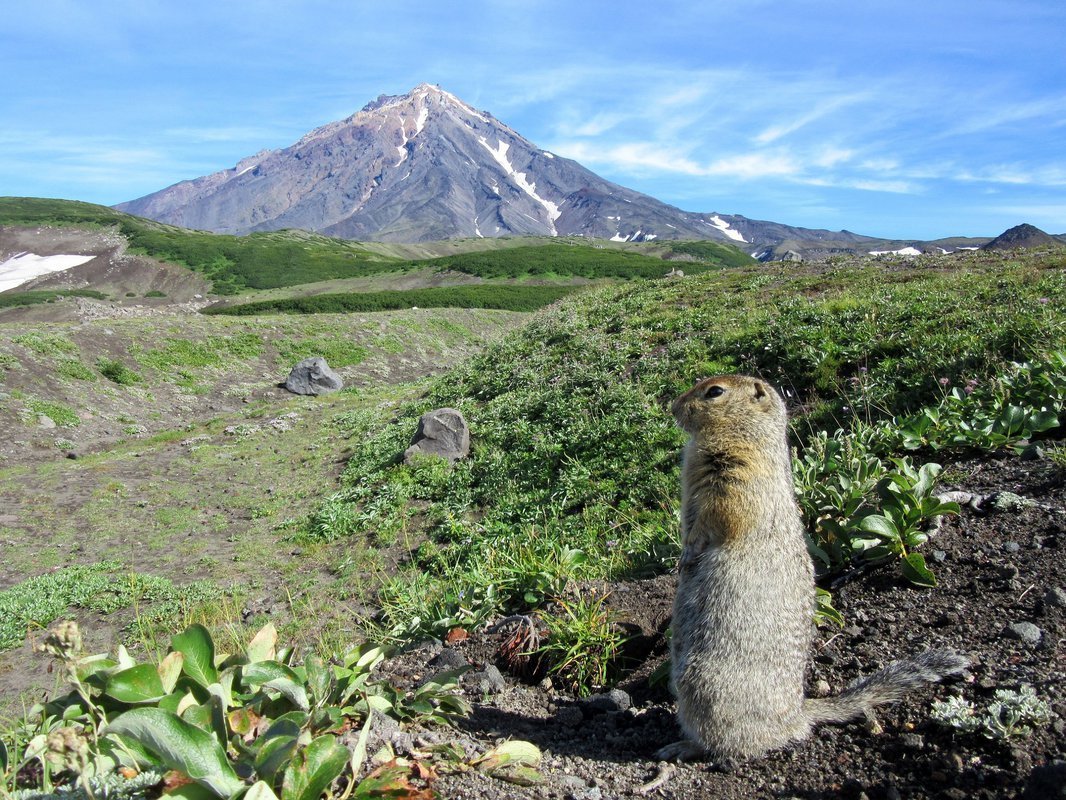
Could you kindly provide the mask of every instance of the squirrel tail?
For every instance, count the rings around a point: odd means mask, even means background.
[[[823,699],[805,699],[804,712],[810,724],[829,723],[843,723],[864,715],[877,705],[898,701],[911,690],[924,684],[936,682],[947,676],[960,673],[970,664],[969,659],[950,651],[935,650],[925,652],[911,659],[905,659],[893,662],[879,671],[855,682],[837,696]]]

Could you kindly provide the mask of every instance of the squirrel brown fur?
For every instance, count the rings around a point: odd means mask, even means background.
[[[787,409],[778,392],[763,380],[737,374],[704,379],[674,402],[672,411],[680,427],[691,436],[684,450],[682,471],[681,552],[671,640],[672,680],[678,703],[678,720],[687,738],[659,750],[658,758],[670,760],[710,756],[724,762],[749,759],[808,736],[814,724],[844,722],[866,714],[876,705],[900,699],[909,689],[964,670],[969,661],[949,651],[928,651],[912,659],[898,661],[848,687],[840,696],[823,699],[804,698],[804,675],[811,646],[815,589],[813,568],[794,491],[787,435]]]

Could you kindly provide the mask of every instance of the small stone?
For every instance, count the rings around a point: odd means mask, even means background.
[[[57,427],[55,421],[43,414],[39,414],[37,419],[38,427],[45,429],[53,429]]]
[[[1019,571],[1017,567],[1009,564],[998,566],[997,572],[1000,577],[1007,580],[1011,580],[1019,576]]]
[[[495,665],[487,664],[482,671],[469,673],[463,677],[463,682],[482,695],[497,694],[503,692],[506,688],[506,682],[501,672]]]
[[[632,706],[631,697],[623,690],[615,689],[607,693],[593,695],[580,701],[581,706],[592,713],[608,713],[624,711]]]
[[[1004,629],[1002,633],[1004,637],[1021,641],[1030,644],[1039,644],[1043,636],[1043,631],[1033,623],[1027,622],[1017,622],[1007,625]]]
[[[819,679],[815,682],[811,688],[811,696],[815,698],[823,698],[829,696],[831,692],[831,686],[827,681]]]
[[[937,562],[942,563],[946,560],[947,556],[946,552],[942,550],[932,550],[931,555],[932,559]]]
[[[913,733],[908,733],[901,736],[901,741],[904,746],[910,749],[924,749],[924,739],[921,735]]]
[[[1003,550],[1009,553],[1018,553],[1021,549],[1020,543],[1015,542],[1011,541],[1003,544]]]
[[[1060,587],[1051,587],[1043,596],[1043,601],[1045,605],[1060,608],[1066,607],[1066,590]]]
[[[429,663],[430,667],[446,670],[458,669],[463,667],[468,666],[468,661],[458,649],[451,647],[444,647]]]
[[[68,451],[64,454],[66,458],[72,460],[76,460],[79,458],[79,454],[74,451]]]

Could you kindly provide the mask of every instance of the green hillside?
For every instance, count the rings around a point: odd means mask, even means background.
[[[414,246],[387,245],[340,240],[302,231],[290,230],[234,236],[184,229],[125,214],[106,207],[77,201],[0,197],[0,225],[67,226],[117,229],[129,242],[131,252],[185,266],[212,279],[214,294],[233,295],[249,290],[263,290],[415,270],[455,271],[490,280],[510,280],[530,277],[564,279],[621,279],[659,277],[671,268],[662,258],[683,255],[685,271],[695,272],[754,263],[752,259],[731,246],[708,242],[663,243],[628,245],[594,243],[576,237],[566,240],[520,238],[495,240],[470,240]],[[413,297],[383,307],[395,308],[430,304]],[[412,254],[451,251],[449,255],[430,258],[411,258]],[[525,307],[543,305],[526,300]]]
[[[564,243],[553,242],[540,246],[518,246],[507,249],[466,253],[433,259],[421,263],[426,266],[462,272],[484,278],[517,278],[527,276],[566,275],[591,279],[606,278],[653,278],[662,276],[667,269],[662,258],[633,251],[595,246],[583,241],[568,240]],[[669,252],[686,254],[696,259],[683,264],[685,271],[695,273],[726,267],[751,265],[756,261],[735,248],[710,242],[685,242],[668,245]]]
[[[499,611],[528,609],[563,591],[569,580],[613,579],[666,569],[676,555],[677,451],[683,440],[667,412],[669,402],[703,375],[736,371],[762,375],[786,392],[794,409],[794,440],[800,447],[796,478],[809,505],[813,551],[827,570],[841,569],[853,560],[899,559],[908,580],[934,581],[920,557],[918,528],[900,530],[898,539],[875,547],[860,528],[864,517],[888,512],[874,490],[885,479],[928,492],[916,469],[938,450],[1007,447],[1057,425],[1066,395],[1066,280],[1061,256],[1034,256],[1008,265],[979,253],[874,265],[865,259],[785,271],[780,265],[709,273],[677,281],[638,282],[585,292],[536,317],[530,325],[437,382],[422,400],[381,417],[366,415],[353,428],[357,446],[345,473],[346,487],[312,519],[307,536],[324,541],[354,535],[380,543],[426,535],[410,568],[386,583],[382,596],[384,632],[400,637],[471,624]],[[396,463],[424,411],[441,406],[460,408],[472,426],[473,456],[453,469],[431,462],[410,466]],[[410,504],[422,509],[412,524]],[[915,461],[892,461],[911,452]]]

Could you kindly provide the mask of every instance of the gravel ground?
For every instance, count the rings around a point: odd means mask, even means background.
[[[667,690],[648,686],[647,675],[666,658],[665,631],[674,589],[673,576],[584,589],[610,592],[609,601],[632,639],[633,670],[614,692],[582,700],[536,677],[523,679],[508,673],[498,651],[509,632],[479,632],[457,643],[428,642],[384,665],[392,680],[416,684],[446,667],[469,664],[478,672],[463,679],[475,712],[456,729],[382,730],[374,744],[390,741],[398,755],[416,755],[435,743],[452,742],[475,755],[506,739],[527,739],[543,750],[542,783],[524,788],[472,771],[431,776],[427,784],[443,798],[600,798],[639,796],[675,798],[850,798],[876,800],[899,798],[1066,798],[1066,687],[1063,683],[1066,583],[1062,565],[1066,523],[1065,471],[1047,460],[1025,462],[1012,458],[961,462],[947,470],[958,482],[948,488],[979,494],[983,502],[949,521],[925,549],[940,582],[934,590],[908,586],[893,567],[880,567],[848,576],[834,591],[834,604],[845,615],[845,628],[820,628],[809,673],[808,692],[839,692],[847,683],[896,659],[933,647],[949,647],[972,656],[973,667],[961,678],[918,691],[897,705],[878,710],[877,727],[866,722],[818,728],[811,739],[724,773],[704,764],[662,765],[653,758],[657,748],[679,737]],[[931,700],[958,695],[980,707],[987,707],[996,690],[1029,686],[1053,708],[1051,720],[1030,733],[997,740],[955,732],[930,720]]]

